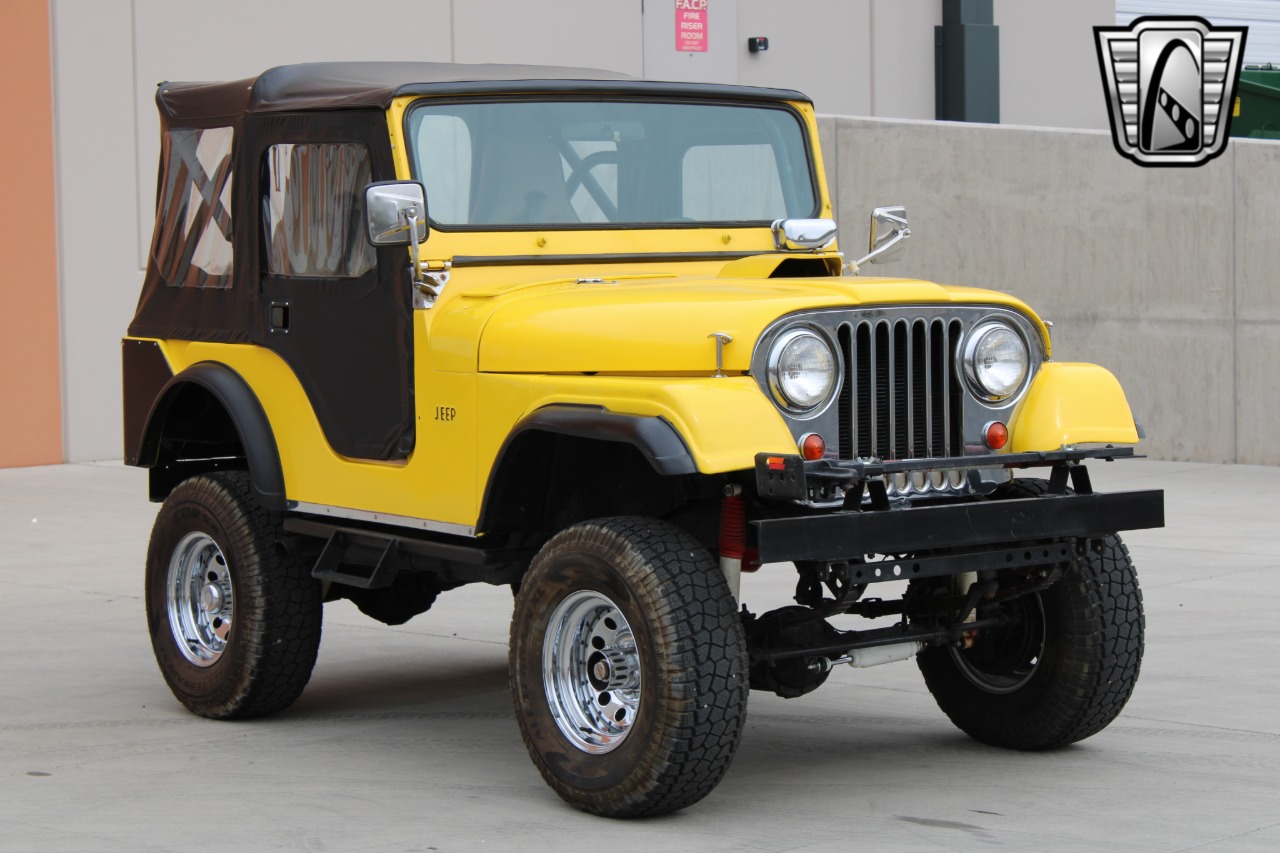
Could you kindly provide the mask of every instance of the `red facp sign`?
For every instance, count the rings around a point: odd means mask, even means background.
[[[676,48],[678,52],[706,52],[708,48],[708,0],[675,0]]]

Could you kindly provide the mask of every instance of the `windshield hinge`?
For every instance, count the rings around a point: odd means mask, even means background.
[[[436,288],[442,288],[449,279],[449,270],[453,269],[453,260],[424,260],[419,268],[425,277],[431,279],[435,284]]]
[[[435,260],[423,259],[419,264],[419,272],[424,280],[423,285],[415,289],[415,308],[430,308],[450,278],[452,265],[452,260]]]

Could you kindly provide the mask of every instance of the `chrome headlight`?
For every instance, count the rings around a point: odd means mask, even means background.
[[[993,402],[1007,399],[1020,389],[1028,373],[1029,357],[1026,343],[1016,330],[1002,322],[991,321],[981,324],[972,330],[965,341],[963,356],[963,366],[973,390],[981,399]]]
[[[803,411],[811,410],[828,400],[836,384],[837,372],[837,359],[831,347],[823,337],[809,329],[794,329],[781,335],[772,345],[767,362],[770,389],[779,403],[788,409]]]

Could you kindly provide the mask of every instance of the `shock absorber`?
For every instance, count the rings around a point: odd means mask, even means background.
[[[740,576],[743,571],[752,572],[758,569],[760,564],[756,558],[756,550],[747,547],[746,506],[741,485],[732,483],[725,486],[722,500],[719,535],[720,565],[735,599],[740,599]]]
[[[746,521],[745,502],[742,496],[742,487],[738,484],[727,484],[724,489],[724,495],[722,499],[719,535],[720,565],[735,600],[740,600],[740,578],[746,541]]]

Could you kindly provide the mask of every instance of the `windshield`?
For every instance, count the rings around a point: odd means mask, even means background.
[[[415,176],[426,185],[430,219],[442,227],[607,227],[620,225],[759,224],[782,218],[815,216],[817,198],[800,117],[786,107],[719,103],[536,101],[427,103],[415,107],[406,119]]]

